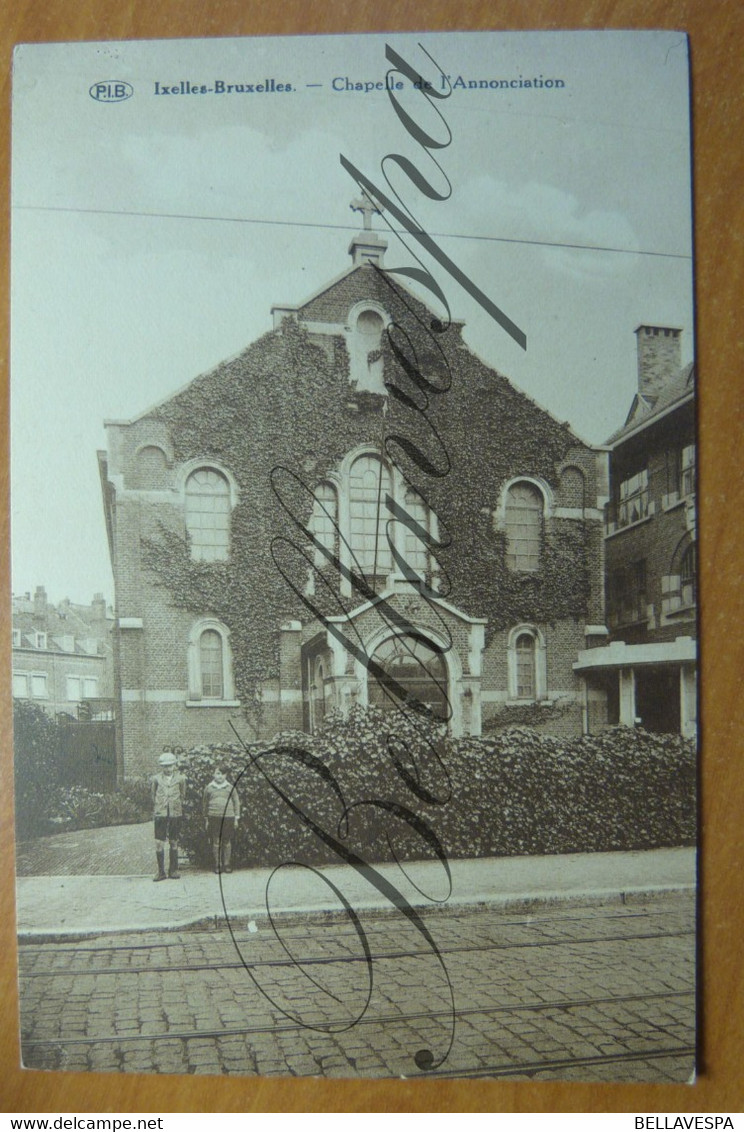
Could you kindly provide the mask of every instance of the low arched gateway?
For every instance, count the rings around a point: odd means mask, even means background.
[[[386,683],[384,676],[388,677],[407,693],[406,704],[415,708],[416,704],[424,705],[435,719],[446,721],[451,713],[448,692],[448,676],[443,651],[425,637],[416,634],[392,635],[382,642],[373,653],[372,660],[385,674],[380,679],[370,670],[368,680],[368,702],[387,711],[397,711],[403,699]]]

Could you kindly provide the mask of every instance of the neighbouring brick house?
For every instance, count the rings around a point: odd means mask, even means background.
[[[609,438],[611,495],[606,526],[607,621],[611,640],[605,647],[583,652],[576,667],[585,677],[590,693],[607,696],[609,722],[695,737],[697,724],[696,663],[696,621],[697,611],[695,467],[695,375],[693,363],[681,368],[680,329],[641,325],[636,331],[638,346],[638,390],[624,426]]]
[[[48,600],[44,586],[37,586],[34,594],[12,595],[12,689],[14,698],[34,701],[52,716],[66,716],[76,719],[112,719],[114,703],[113,654],[112,638],[113,614],[100,593],[95,595],[90,605],[75,604],[66,599],[56,605]]]
[[[248,740],[289,728],[315,729],[331,710],[372,703],[389,708],[412,696],[448,722],[452,734],[474,734],[513,721],[578,734],[587,727],[588,700],[574,664],[581,649],[605,644],[602,517],[607,498],[606,455],[589,447],[469,350],[457,321],[446,327],[383,266],[385,243],[368,228],[350,243],[351,267],[300,305],[273,307],[274,327],[246,349],[134,420],[107,422],[107,449],[99,458],[116,592],[115,642],[123,767],[128,775],[148,770],[162,746],[230,741],[230,719]],[[602,695],[594,695],[591,710],[597,724],[604,722]]]

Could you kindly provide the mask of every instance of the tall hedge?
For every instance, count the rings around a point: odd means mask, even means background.
[[[16,833],[20,837],[33,835],[43,823],[47,801],[51,791],[60,781],[58,753],[58,724],[37,703],[14,698],[13,706],[15,813]]]
[[[524,727],[510,728],[490,738],[445,739],[433,726],[358,707],[346,721],[336,717],[316,736],[295,732],[278,735],[271,743],[195,748],[182,755],[181,768],[187,779],[186,821],[182,844],[197,864],[209,860],[201,809],[202,792],[218,762],[223,764],[241,799],[243,814],[234,843],[236,865],[271,866],[292,860],[312,864],[337,863],[347,850],[368,861],[430,858],[441,852],[450,858],[643,849],[694,844],[696,832],[696,766],[694,745],[678,736],[651,734],[638,729],[616,728],[594,736],[570,739],[543,735]]]

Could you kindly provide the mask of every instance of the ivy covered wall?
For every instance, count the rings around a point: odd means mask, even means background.
[[[360,444],[385,448],[437,515],[443,546],[436,554],[450,587],[441,595],[468,616],[487,619],[486,649],[498,633],[522,621],[550,625],[568,620],[575,628],[577,649],[583,646],[583,624],[602,622],[599,520],[576,507],[576,482],[583,480],[583,508],[597,508],[596,456],[564,424],[557,421],[466,348],[459,324],[432,330],[433,317],[422,304],[368,266],[359,267],[238,355],[198,378],[164,404],[130,424],[117,426],[114,440],[124,491],[117,505],[138,511],[126,539],[136,538],[140,587],[155,587],[170,610],[219,618],[230,630],[237,696],[250,714],[260,703],[262,689],[279,673],[279,625],[291,619],[308,621],[307,609],[277,568],[278,561],[301,593],[307,580],[307,563],[285,542],[304,543],[297,525],[309,521],[312,489]],[[212,563],[192,561],[182,518],[164,491],[150,498],[139,489],[138,467],[141,447],[154,436],[169,458],[165,486],[172,492],[183,464],[196,459],[228,468],[237,485],[239,500],[232,513],[230,560]],[[505,537],[495,518],[505,484],[516,476],[531,476],[549,487],[557,513],[546,522],[540,569],[532,573],[512,572],[505,565]],[[354,388],[349,382],[349,354],[341,325],[353,304],[372,299],[387,311],[396,327],[381,345],[385,379],[400,390],[387,396]],[[326,614],[340,614],[337,587],[317,587],[314,599]],[[282,476],[283,507],[272,488],[272,472],[279,466],[293,474]],[[364,599],[358,592],[342,602],[350,611]],[[573,470],[570,490],[562,474],[568,465]],[[317,332],[322,322],[330,324],[331,334]],[[560,517],[560,508],[572,508],[571,517]]]

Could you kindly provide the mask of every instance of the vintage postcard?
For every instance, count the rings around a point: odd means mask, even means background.
[[[12,196],[13,675],[20,1002],[23,1065],[37,1069],[171,1073],[689,1082],[695,1075],[696,620],[695,391],[687,38],[679,32],[425,34],[28,45],[15,49]]]

